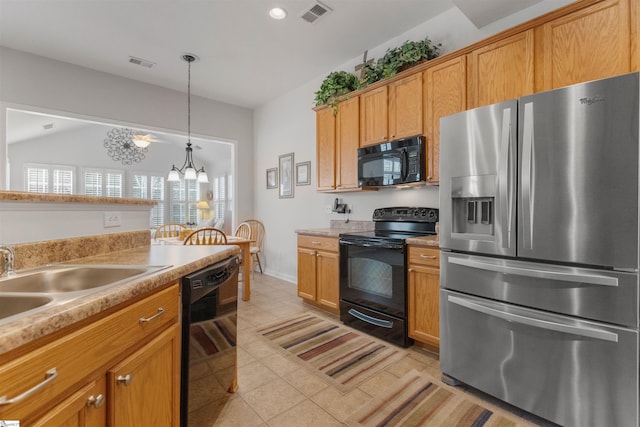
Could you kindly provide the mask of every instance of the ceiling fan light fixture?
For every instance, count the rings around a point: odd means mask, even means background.
[[[269,13],[270,17],[277,20],[281,20],[286,18],[287,14],[286,10],[280,7],[275,7],[271,9],[270,9]]]

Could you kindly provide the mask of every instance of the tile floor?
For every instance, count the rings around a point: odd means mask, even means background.
[[[374,397],[377,393],[412,369],[424,370],[436,378],[440,379],[439,362],[437,356],[413,347],[407,350],[409,356],[389,366],[349,393],[343,394],[296,363],[288,360],[256,333],[256,329],[279,319],[283,319],[304,311],[314,311],[319,315],[335,320],[339,319],[301,302],[296,293],[295,285],[257,272],[253,277],[251,301],[239,301],[238,312],[238,378],[239,388],[235,394],[227,394],[198,415],[198,427],[220,426],[263,427],[343,426],[350,415]],[[533,422],[529,425],[552,425],[493,400],[489,396],[480,395],[490,409],[516,420]],[[519,415],[526,419],[519,419]]]

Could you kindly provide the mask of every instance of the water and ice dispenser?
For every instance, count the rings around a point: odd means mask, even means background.
[[[451,182],[452,212],[452,234],[460,234],[475,238],[483,236],[490,238],[494,236],[495,213],[496,175],[485,175],[479,176],[454,177]]]

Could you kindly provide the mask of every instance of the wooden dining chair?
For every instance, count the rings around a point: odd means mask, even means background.
[[[185,245],[227,245],[227,239],[226,235],[222,230],[215,228],[210,227],[206,227],[195,230],[188,235],[185,239],[183,243]]]
[[[160,226],[156,229],[153,237],[154,239],[161,238],[166,238],[179,237],[181,229],[182,230],[188,229],[185,225],[177,223],[165,223]]]
[[[251,244],[250,250],[252,258],[256,261],[261,273],[263,273],[259,254],[263,251],[263,241],[265,233],[265,228],[262,222],[254,219],[250,219],[243,222],[248,223],[251,228],[251,237],[250,237],[253,241]]]

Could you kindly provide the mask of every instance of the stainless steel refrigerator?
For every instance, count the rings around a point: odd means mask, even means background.
[[[516,406],[564,426],[639,426],[638,288],[639,248],[639,150],[638,146],[640,89],[638,72],[546,92],[445,117],[441,120],[440,203],[441,287],[440,297],[441,323],[440,364],[444,379],[465,383]]]

